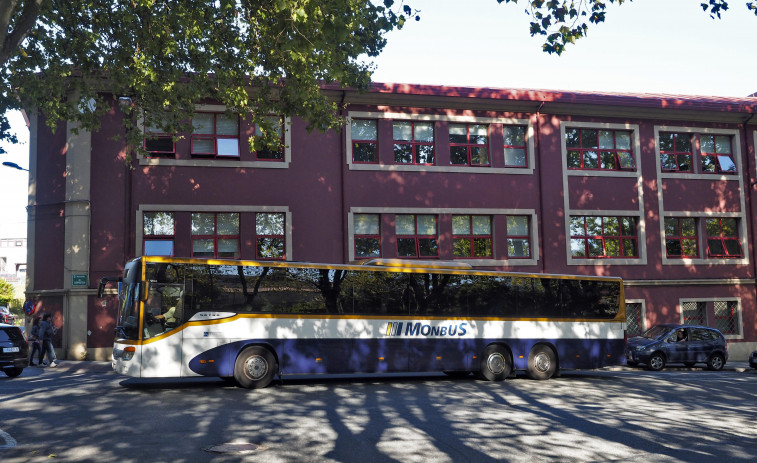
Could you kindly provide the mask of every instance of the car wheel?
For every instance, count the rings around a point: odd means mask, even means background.
[[[252,389],[259,389],[268,386],[272,381],[277,369],[277,363],[275,358],[271,351],[266,348],[259,346],[253,346],[247,348],[240,353],[235,363],[234,372],[234,378],[241,387]]]
[[[725,364],[724,358],[722,354],[715,353],[709,358],[707,363],[708,369],[716,371],[722,370]]]
[[[500,381],[506,379],[510,374],[512,370],[512,364],[509,353],[504,347],[492,344],[486,347],[482,354],[480,364],[480,369],[477,376],[488,381]]]
[[[530,351],[527,368],[527,373],[530,378],[538,380],[545,380],[551,378],[557,369],[557,361],[555,352],[550,347],[543,345],[537,345]]]
[[[3,369],[3,372],[9,377],[13,378],[17,377],[22,373],[23,369],[24,368],[20,368],[16,367],[15,368],[11,368]]]
[[[665,359],[662,353],[653,353],[648,362],[648,368],[653,371],[659,371],[663,369],[665,365]]]

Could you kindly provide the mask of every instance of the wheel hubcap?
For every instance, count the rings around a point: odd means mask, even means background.
[[[262,378],[267,373],[268,365],[264,358],[260,356],[253,356],[247,360],[245,369],[248,376],[255,380]]]
[[[660,358],[658,357],[653,357],[651,361],[652,367],[656,369],[661,367],[662,366],[662,362]]]
[[[541,372],[545,372],[550,369],[551,363],[549,356],[544,353],[539,353],[534,360],[534,366],[537,370]]]
[[[505,369],[506,361],[503,355],[498,352],[496,352],[489,355],[487,359],[487,369],[494,374],[499,374],[503,373]]]
[[[722,366],[722,362],[720,358],[718,357],[717,357],[712,360],[712,364],[713,368],[718,369]]]

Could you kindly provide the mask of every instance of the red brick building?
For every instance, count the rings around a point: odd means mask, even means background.
[[[120,130],[122,114],[115,103],[98,132],[75,131],[64,123],[52,134],[40,116],[31,116],[28,298],[38,300],[40,309],[53,312],[59,329],[59,346],[67,358],[109,359],[116,313],[113,303],[95,298],[98,279],[118,274],[126,260],[144,254],[345,263],[367,257],[464,260],[479,268],[529,272],[612,275],[625,278],[630,333],[664,322],[687,322],[716,326],[728,336],[732,359],[742,359],[757,346],[757,302],[755,298],[755,144],[757,140],[757,99],[580,93],[377,84],[367,93],[324,88],[331,97],[345,104],[350,122],[340,131],[307,133],[302,119],[281,118],[281,135],[286,147],[280,152],[250,152],[246,138],[256,130],[247,121],[223,117],[223,106],[199,105],[193,120],[196,130],[175,144],[167,133],[145,141],[151,155],[126,162],[126,146],[112,137]]]

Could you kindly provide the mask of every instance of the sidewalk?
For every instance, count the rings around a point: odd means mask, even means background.
[[[57,367],[45,367],[39,369],[49,369],[73,372],[83,372],[88,371],[93,372],[113,372],[112,367],[110,362],[98,361],[82,361],[60,360]],[[40,368],[35,366],[31,366],[28,368]]]

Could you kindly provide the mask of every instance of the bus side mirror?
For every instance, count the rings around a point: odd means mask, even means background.
[[[149,294],[150,286],[150,282],[148,281],[144,281],[140,286],[140,291],[139,298],[141,302],[146,302],[148,298]]]
[[[104,294],[104,290],[106,285],[110,282],[121,282],[123,278],[119,277],[103,277],[100,281],[99,283],[97,295],[98,298],[102,298]]]

